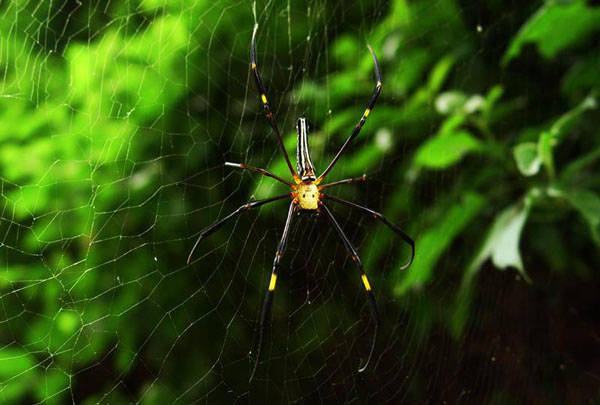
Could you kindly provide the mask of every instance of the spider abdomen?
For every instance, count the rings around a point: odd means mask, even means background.
[[[308,210],[315,210],[318,208],[319,196],[319,192],[318,188],[314,183],[310,182],[311,183],[302,183],[297,186],[296,193],[295,197],[297,202],[301,209]]]

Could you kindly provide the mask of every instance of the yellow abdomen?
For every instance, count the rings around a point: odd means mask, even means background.
[[[301,209],[312,210],[316,210],[318,207],[319,196],[319,192],[317,187],[313,182],[308,184],[299,184],[297,188],[297,194],[296,198]]]

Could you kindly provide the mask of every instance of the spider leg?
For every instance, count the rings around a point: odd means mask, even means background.
[[[360,120],[350,135],[335,156],[331,162],[323,172],[316,180],[317,184],[328,174],[352,140],[359,134],[366,120],[373,108],[381,91],[382,81],[381,73],[379,63],[370,45],[367,45],[373,59],[375,67],[375,72],[377,81],[371,97],[363,114]]]
[[[363,366],[359,368],[359,372],[365,371],[368,366],[373,355],[379,331],[380,321],[374,296],[362,263],[355,249],[352,244],[327,206],[321,202],[320,205],[324,210],[326,215],[336,230],[348,252],[351,256],[353,260],[357,265],[360,271],[362,281],[364,286],[371,312],[371,315],[375,323],[373,338],[369,354]]]
[[[331,187],[344,184],[348,184],[356,182],[362,182],[367,180],[366,175],[367,174],[363,174],[361,177],[351,178],[341,180],[326,184],[318,186],[318,189],[321,190]]]
[[[234,167],[248,170],[260,173],[266,176],[274,179],[278,181],[291,187],[293,187],[293,184],[270,172],[264,169],[255,167],[240,163],[225,162],[225,166]]]
[[[255,24],[253,31],[251,42],[250,52],[251,70],[255,81],[256,87],[262,102],[266,115],[266,117],[274,132],[278,140],[279,145],[291,173],[295,180],[298,177],[291,163],[286,149],[280,132],[274,115],[270,108],[267,98],[265,89],[262,82],[257,65],[256,60],[255,39],[258,28],[258,24]]]
[[[247,203],[241,206],[237,209],[223,218],[214,223],[201,231],[198,237],[191,250],[187,259],[187,264],[190,264],[192,256],[200,241],[214,232],[229,220],[241,213],[274,201],[286,198],[291,197],[291,193],[286,193],[284,194],[265,199]]]
[[[368,208],[346,200],[336,197],[328,195],[321,194],[320,197],[328,199],[337,202],[358,210],[369,215],[373,216],[374,218],[379,220],[393,231],[403,239],[411,248],[411,254],[408,262],[400,268],[402,270],[407,269],[412,263],[414,258],[415,252],[415,244],[412,238],[409,236],[397,226],[389,221],[381,214],[373,210]]]
[[[275,290],[279,266],[281,258],[283,255],[285,250],[291,222],[292,220],[296,205],[294,200],[290,205],[286,221],[281,239],[278,245],[273,264],[272,271],[262,310],[260,324],[259,337],[255,362],[249,381],[252,381],[257,370],[260,359],[264,334],[265,330],[271,310],[274,292]]]

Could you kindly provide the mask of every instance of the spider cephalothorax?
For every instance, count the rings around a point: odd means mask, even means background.
[[[317,210],[319,206],[320,193],[317,186],[314,182],[311,181],[307,182],[303,182],[298,185],[295,192],[293,194],[294,202],[298,205],[300,209],[307,210]]]
[[[297,120],[297,173],[293,168],[285,147],[274,115],[270,108],[266,92],[259,74],[256,62],[255,39],[258,27],[256,23],[253,32],[250,49],[251,70],[267,119],[275,134],[283,156],[292,176],[292,181],[288,181],[264,169],[254,167],[243,164],[226,162],[225,165],[257,172],[281,182],[290,188],[289,192],[266,199],[246,203],[233,212],[201,231],[188,257],[189,264],[195,249],[200,241],[215,231],[228,220],[245,211],[278,200],[291,199],[286,222],[275,256],[260,320],[260,330],[255,363],[250,378],[252,379],[259,363],[264,332],[270,312],[277,279],[280,261],[285,249],[291,222],[295,212],[307,211],[324,212],[360,271],[360,276],[375,325],[373,337],[368,357],[359,371],[363,371],[367,368],[374,351],[380,323],[374,296],[368,279],[356,250],[323,200],[327,199],[351,207],[369,215],[385,224],[411,246],[411,253],[408,261],[402,268],[409,267],[414,257],[414,242],[409,236],[379,213],[361,205],[322,193],[324,189],[343,184],[366,180],[366,176],[341,180],[326,184],[320,185],[325,176],[329,173],[352,140],[357,136],[373,108],[382,88],[382,80],[378,61],[371,47],[367,45],[375,65],[376,83],[373,93],[361,118],[350,135],[324,171],[317,177],[310,157],[308,140],[309,130],[308,121],[302,117]]]

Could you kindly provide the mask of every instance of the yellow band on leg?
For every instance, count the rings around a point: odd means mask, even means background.
[[[269,285],[268,289],[270,290],[268,291],[273,291],[275,289],[277,277],[276,274],[272,274]]]
[[[361,277],[366,290],[369,291],[371,291],[371,287],[367,278],[366,274],[362,274],[362,276]]]
[[[263,103],[265,104],[267,103],[267,99],[265,94],[262,94],[261,97]]]

